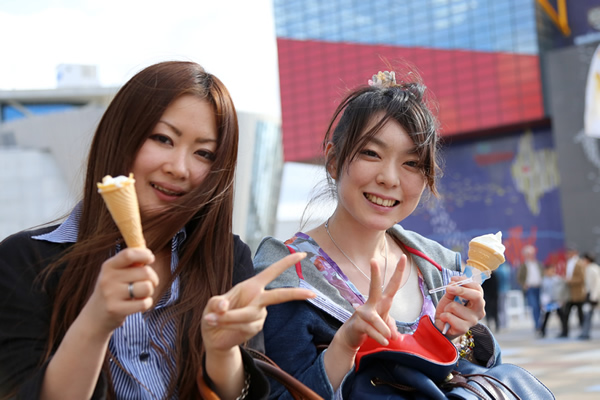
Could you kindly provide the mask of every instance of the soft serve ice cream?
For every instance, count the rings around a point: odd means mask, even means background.
[[[502,243],[502,232],[498,232],[495,234],[488,234],[476,237],[470,241],[469,246],[467,265],[475,268],[489,276],[491,272],[499,267],[505,260],[504,253],[505,247]]]

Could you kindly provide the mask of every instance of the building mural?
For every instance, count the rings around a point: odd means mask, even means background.
[[[443,150],[443,175],[439,181],[440,198],[428,197],[402,225],[406,228],[415,230],[459,252],[466,259],[469,240],[475,236],[502,231],[507,261],[514,269],[521,263],[521,248],[527,244],[536,245],[540,259],[545,262],[558,262],[561,269],[564,238],[558,186],[560,182],[552,134],[548,128],[534,131],[527,130],[483,141],[479,140],[447,145]]]

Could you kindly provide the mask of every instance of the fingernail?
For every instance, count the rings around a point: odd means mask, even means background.
[[[448,286],[445,290],[451,294],[456,294],[458,292],[459,288],[459,286]]]
[[[211,313],[209,314],[207,314],[204,318],[208,325],[213,326],[217,326],[217,317],[215,314]]]

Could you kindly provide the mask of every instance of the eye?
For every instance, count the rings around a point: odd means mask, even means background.
[[[215,155],[213,152],[206,150],[202,149],[204,150],[199,150],[194,153],[195,154],[211,162],[215,160]]]
[[[405,162],[404,161],[404,165],[408,167],[410,169],[416,171],[421,171],[422,169],[422,165],[418,159],[414,159],[416,160],[409,160]]]
[[[173,143],[171,139],[167,136],[162,134],[151,134],[149,138],[154,141],[165,144],[170,145],[174,144]]]
[[[360,154],[368,157],[372,157],[377,158],[378,156],[378,154],[374,151],[370,149],[363,149],[360,153]]]

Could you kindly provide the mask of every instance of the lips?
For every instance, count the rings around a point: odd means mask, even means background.
[[[178,197],[184,195],[185,193],[184,191],[180,191],[176,190],[168,189],[155,183],[150,183],[151,186],[158,191],[168,196],[174,196]]]
[[[393,207],[399,203],[399,201],[392,199],[384,199],[369,193],[365,193],[364,195],[367,200],[374,204],[385,207]]]

